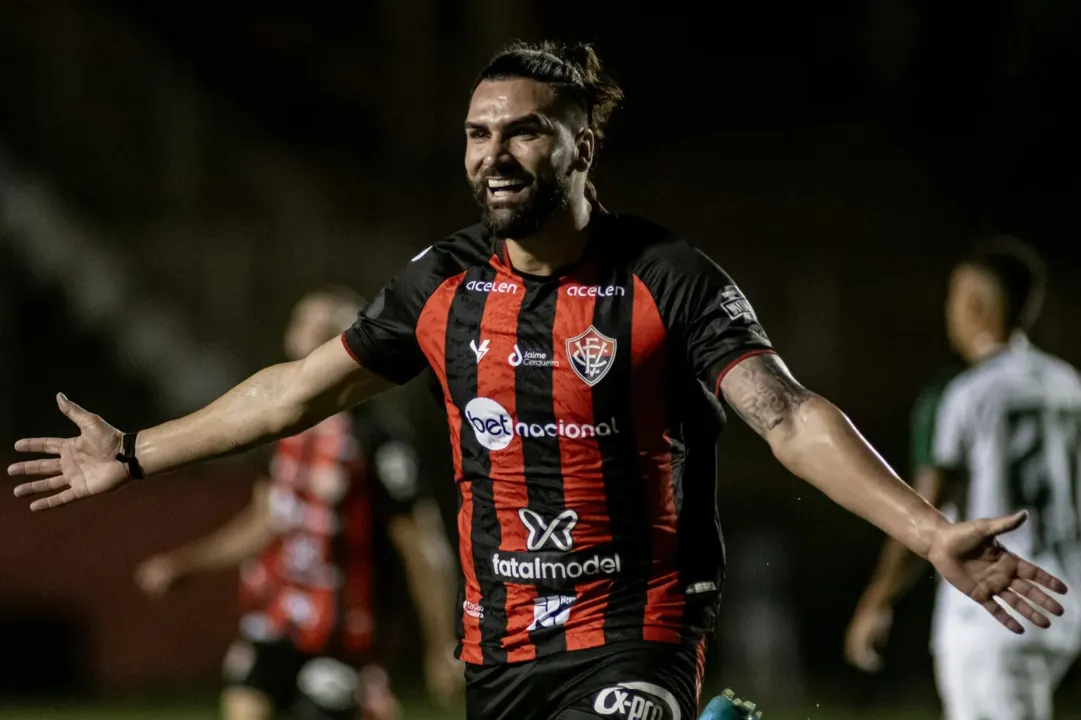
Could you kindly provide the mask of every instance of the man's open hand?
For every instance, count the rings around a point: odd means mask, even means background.
[[[1010,631],[1019,634],[1025,632],[1021,623],[996,602],[996,598],[1038,627],[1047,628],[1052,623],[1045,613],[1062,616],[1064,609],[1046,591],[1063,594],[1068,590],[1062,581],[1005,549],[997,540],[998,536],[1016,529],[1025,522],[1029,513],[1021,511],[1012,515],[993,519],[983,519],[949,525],[939,531],[928,553],[928,559],[946,581],[977,602]]]
[[[16,463],[8,467],[8,474],[13,477],[43,477],[44,479],[20,484],[13,490],[16,497],[56,493],[33,501],[30,506],[31,511],[47,510],[84,498],[112,491],[131,481],[127,467],[115,458],[121,449],[122,433],[100,417],[88,412],[59,393],[57,400],[59,408],[80,430],[78,437],[66,438],[40,438],[22,439],[16,442],[15,449],[20,452],[46,454],[54,457]]]

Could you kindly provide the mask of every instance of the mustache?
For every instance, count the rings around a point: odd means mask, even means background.
[[[520,168],[495,168],[483,174],[478,178],[477,183],[485,184],[491,179],[504,179],[522,182],[525,184],[531,184],[535,181],[536,176]]]

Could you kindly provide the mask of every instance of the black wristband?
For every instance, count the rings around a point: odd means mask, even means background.
[[[127,465],[130,476],[134,479],[140,480],[145,477],[144,473],[135,455],[135,446],[138,432],[133,433],[123,433],[121,451],[116,457],[117,460]]]

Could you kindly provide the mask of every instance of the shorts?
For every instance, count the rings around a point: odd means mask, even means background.
[[[977,638],[959,638],[935,650],[935,676],[946,720],[1051,720],[1053,695],[1077,654],[1027,644],[990,644]]]
[[[639,641],[627,641],[596,648],[558,653],[530,661],[492,666],[468,665],[466,671],[466,720],[586,720],[600,718],[615,720],[695,720],[697,716],[705,644],[673,645]]]
[[[295,720],[355,720],[360,717],[362,676],[372,675],[370,668],[360,671],[336,659],[304,653],[289,641],[257,642],[238,640],[229,649],[224,664],[224,678],[226,687],[241,687],[253,690],[269,697],[276,710]]]

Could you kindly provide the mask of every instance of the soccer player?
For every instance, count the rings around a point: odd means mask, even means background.
[[[267,720],[281,713],[308,720],[363,717],[367,720],[392,720],[398,707],[383,670],[374,662],[373,641],[377,625],[374,595],[376,525],[384,531],[401,555],[415,605],[422,621],[429,689],[437,701],[449,701],[462,677],[451,654],[453,639],[450,609],[453,594],[452,559],[437,506],[424,494],[409,433],[385,413],[365,408],[357,413],[342,412],[293,437],[278,440],[268,479],[256,483],[251,504],[220,530],[192,544],[145,560],[137,570],[136,581],[149,595],[160,596],[191,575],[242,565],[240,637],[226,654],[222,715],[227,720]],[[306,295],[295,307],[284,337],[285,354],[294,361],[302,358],[352,324],[364,301],[346,288],[327,287]]]
[[[45,493],[30,509],[54,508],[157,474],[244,450],[296,432],[432,368],[446,408],[460,505],[457,517],[464,582],[460,589],[458,654],[466,663],[468,719],[570,720],[618,715],[674,720],[696,716],[704,649],[718,610],[724,562],[715,498],[715,445],[726,403],[765,439],[784,466],[933,563],[943,575],[1015,633],[1022,626],[994,602],[999,597],[1042,625],[1063,609],[1048,593],[1063,589],[1059,580],[1001,548],[994,538],[1021,525],[1024,514],[953,525],[896,476],[835,406],[797,383],[778,356],[747,299],[728,275],[703,254],[656,224],[603,209],[589,177],[604,129],[622,95],[588,45],[515,44],[493,56],[474,86],[464,125],[464,167],[483,220],[421,251],[382,291],[348,331],[300,361],[266,368],[192,416],[126,434],[60,395],[59,407],[80,426],[80,437],[21,439],[16,449],[55,456],[14,464],[9,473],[45,477],[16,487],[17,496]]]
[[[1008,549],[1032,558],[1076,588],[1081,586],[1081,518],[1078,501],[1081,448],[1081,375],[1067,363],[1032,346],[1025,333],[1038,316],[1044,287],[1043,265],[1032,249],[1014,240],[998,238],[960,263],[953,272],[945,308],[950,343],[969,365],[941,390],[922,399],[935,403],[929,413],[924,405],[916,414],[916,449],[925,448],[924,437],[930,437],[930,455],[919,457],[915,488],[932,503],[941,504],[949,515],[959,519],[1013,513],[1022,509],[1030,513],[1033,521],[1003,542]],[[1081,649],[1081,612],[1076,593],[1066,596],[1067,614],[1047,632],[1022,635],[1003,633],[947,582],[939,584],[931,639],[938,688],[949,720],[1045,720],[1052,716],[1052,692]],[[873,579],[860,600],[845,641],[849,662],[869,672],[882,666],[881,651],[889,633],[893,605],[902,597],[922,563],[894,541],[888,541]]]

